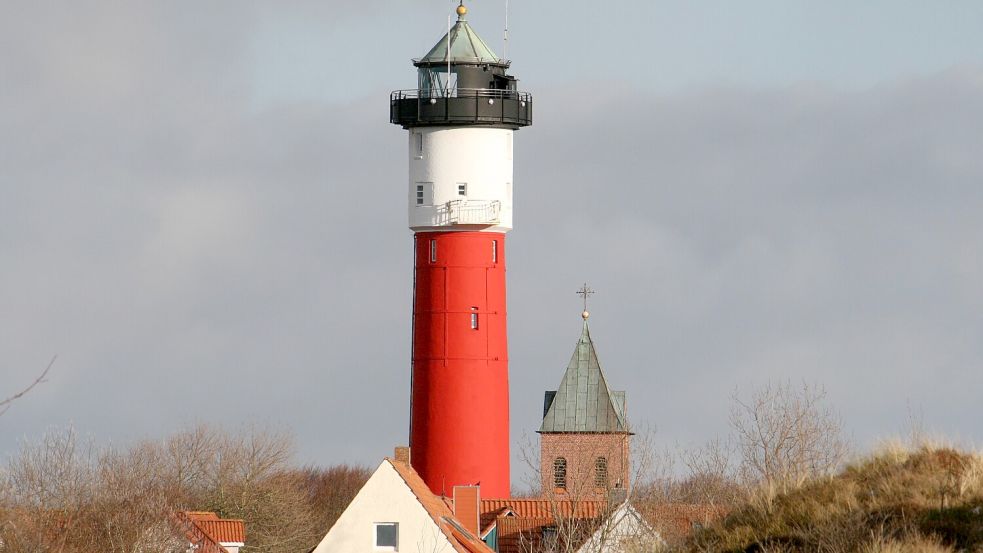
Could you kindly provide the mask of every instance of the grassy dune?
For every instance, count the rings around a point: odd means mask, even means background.
[[[883,553],[983,551],[983,456],[946,447],[924,446],[913,450],[900,447],[887,447],[873,455],[847,466],[835,476],[811,481],[788,491],[779,491],[777,486],[763,486],[752,493],[746,503],[737,506],[727,518],[700,531],[684,546],[683,551],[747,552],[846,552]]]

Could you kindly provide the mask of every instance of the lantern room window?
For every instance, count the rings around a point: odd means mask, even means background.
[[[451,67],[448,73],[448,66],[438,66],[434,67],[420,67],[418,71],[420,98],[436,98],[455,97],[457,94],[457,89],[458,75],[455,67]]]

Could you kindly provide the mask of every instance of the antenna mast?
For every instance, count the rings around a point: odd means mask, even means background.
[[[448,14],[447,23],[447,43],[446,48],[447,70],[445,81],[445,97],[450,97],[451,75],[451,16]]]
[[[503,56],[503,61],[508,61],[508,35],[509,13],[509,0],[505,0],[505,22],[504,33]]]

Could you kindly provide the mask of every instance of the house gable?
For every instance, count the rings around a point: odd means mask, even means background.
[[[380,465],[312,553],[329,553],[341,551],[353,553],[375,553],[379,551],[375,546],[375,523],[398,523],[397,542],[397,551],[424,551],[438,553],[453,553],[455,549],[420,500],[394,466],[393,461],[386,459]]]
[[[599,524],[594,532],[578,550],[578,553],[619,553],[623,551],[632,551],[655,550],[665,544],[664,540],[630,503],[626,501],[616,508],[603,523]]]

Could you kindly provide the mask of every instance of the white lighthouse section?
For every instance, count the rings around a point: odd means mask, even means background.
[[[409,227],[415,231],[438,229],[443,231],[455,229],[473,231],[506,232],[512,229],[513,130],[507,128],[471,127],[420,127],[409,129]]]

